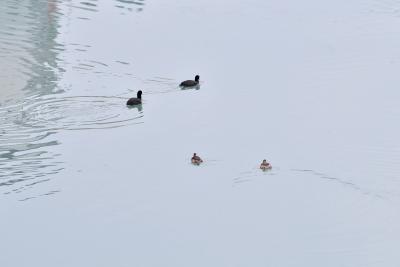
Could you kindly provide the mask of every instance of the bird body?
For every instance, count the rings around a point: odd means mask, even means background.
[[[130,98],[127,102],[126,104],[129,106],[137,105],[142,104],[142,100],[141,98],[142,92],[140,89],[137,93],[137,98]]]
[[[180,86],[183,87],[193,87],[199,85],[199,77],[200,79],[199,75],[196,75],[195,78],[195,80],[188,80],[181,82]]]

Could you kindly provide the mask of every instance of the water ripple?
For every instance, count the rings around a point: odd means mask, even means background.
[[[34,137],[28,134],[26,139],[22,138],[19,135],[15,140],[12,135],[14,134],[10,133],[2,136],[8,138],[9,144],[0,143],[0,188],[4,194],[19,193],[31,188],[37,184],[49,180],[49,178],[38,180],[41,178],[56,174],[64,168],[63,163],[57,160],[59,155],[49,150],[48,147],[58,145],[58,142],[54,140],[50,141],[43,140],[36,142],[32,142],[33,139],[42,139],[46,138],[45,135],[41,135]]]
[[[377,198],[383,198],[382,196],[378,194],[361,187],[361,186],[352,182],[348,179],[347,179],[336,177],[331,176],[327,174],[310,169],[292,169],[292,171],[297,172],[309,173],[321,179],[322,179],[337,183],[350,188],[354,190],[358,191],[365,195],[369,195],[373,196]]]
[[[374,0],[371,5],[370,3],[369,10],[371,13],[389,15],[395,17],[400,17],[400,1],[396,0]]]
[[[8,99],[14,99],[18,96],[31,94],[33,88],[38,89],[35,85],[42,84],[40,90],[44,94],[54,91],[54,83],[57,79],[57,74],[63,70],[58,67],[58,53],[64,50],[64,45],[57,43],[56,38],[59,33],[59,18],[57,2],[47,1],[48,0],[26,1],[5,0],[0,7],[0,67],[2,70],[0,73],[0,85],[2,89],[0,93],[0,101],[4,102]]]
[[[15,122],[20,125],[32,129],[46,129],[46,131],[71,130],[104,129],[120,127],[132,124],[142,123],[141,119],[143,115],[142,111],[134,112],[125,106],[126,98],[99,96],[72,96],[68,97],[49,98],[24,106],[21,112],[21,116]]]
[[[272,169],[265,171],[260,170],[258,166],[254,166],[251,171],[244,171],[240,173],[237,177],[233,178],[232,183],[233,181],[233,186],[239,185],[239,184],[252,182],[256,179],[260,177],[270,176],[272,175],[276,175],[276,170],[280,170],[279,169],[278,167],[275,167]]]
[[[53,150],[59,143],[56,137],[57,133],[64,130],[76,130],[107,129],[142,123],[143,112],[140,108],[130,109],[125,106],[125,98],[97,96],[72,96],[68,97],[52,97],[42,98],[34,97],[28,98],[22,103],[9,105],[0,108],[0,189],[4,194],[21,193],[41,183],[48,182],[51,177],[64,169],[64,163],[59,159],[60,155]],[[23,200],[33,199],[31,196]]]
[[[139,12],[143,10],[143,6],[145,5],[144,0],[117,0],[115,1],[119,3],[114,6],[121,9],[125,9],[129,11],[133,11],[133,6],[137,6],[137,9],[135,9]]]

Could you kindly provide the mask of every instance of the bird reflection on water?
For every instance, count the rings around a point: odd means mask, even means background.
[[[132,105],[134,106],[127,105],[128,109],[137,109],[138,112],[142,112],[143,110],[143,105],[141,104],[137,104],[139,105]]]
[[[189,90],[200,90],[200,84],[198,84],[198,85],[190,87],[180,87],[182,91]]]

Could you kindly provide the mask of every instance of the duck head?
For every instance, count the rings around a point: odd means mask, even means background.
[[[199,82],[199,80],[200,76],[198,75],[195,76],[195,81],[198,82]]]
[[[137,93],[137,97],[139,100],[140,98],[141,100],[142,92],[140,89]]]

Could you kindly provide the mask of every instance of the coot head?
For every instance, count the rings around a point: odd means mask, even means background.
[[[140,98],[141,100],[142,92],[140,89],[137,93],[137,97],[139,100]]]
[[[195,81],[198,82],[199,82],[199,80],[200,76],[198,75],[195,76]]]

